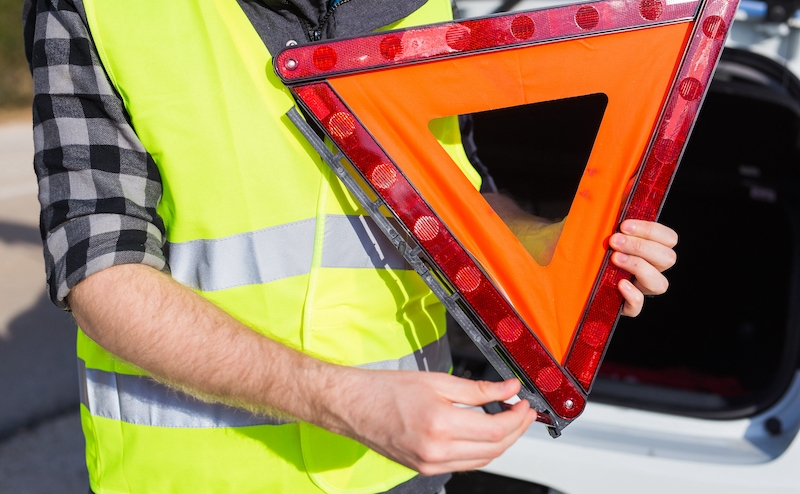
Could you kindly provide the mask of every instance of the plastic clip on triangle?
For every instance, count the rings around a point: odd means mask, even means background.
[[[294,108],[288,115],[456,319],[503,378],[519,378],[524,385],[519,397],[529,400],[554,438],[582,412],[623,303],[616,285],[629,274],[611,265],[605,241],[624,218],[655,220],[663,204],[732,23],[738,0],[609,0],[413,28],[284,49],[274,60],[275,71],[338,149],[331,152]],[[472,185],[427,127],[433,119],[598,93],[608,96],[607,108],[552,260],[547,266],[539,266]]]

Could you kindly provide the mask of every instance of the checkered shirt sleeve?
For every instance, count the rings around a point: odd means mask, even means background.
[[[163,190],[156,165],[139,140],[130,124],[121,99],[111,85],[100,62],[89,32],[81,3],[67,0],[27,0],[24,9],[26,48],[34,81],[33,121],[35,150],[34,165],[38,180],[41,209],[40,225],[44,246],[49,295],[58,307],[68,309],[65,297],[76,284],[92,274],[114,265],[134,263],[148,265],[162,271],[168,271],[165,251],[165,231],[163,222],[155,210]]]

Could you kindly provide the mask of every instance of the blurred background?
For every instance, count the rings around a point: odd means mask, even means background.
[[[47,493],[87,493],[88,487],[83,457],[83,442],[78,415],[77,371],[74,354],[76,328],[71,316],[56,309],[47,299],[38,220],[38,209],[36,181],[32,166],[33,151],[31,117],[32,83],[24,52],[21,20],[22,0],[0,0],[0,493],[30,494]]]

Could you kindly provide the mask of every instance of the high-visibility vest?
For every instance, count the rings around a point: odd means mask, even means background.
[[[123,99],[138,137],[158,165],[164,192],[158,211],[166,224],[171,275],[257,331],[311,355],[340,364],[376,369],[417,369],[447,372],[452,365],[444,336],[444,309],[416,273],[408,267],[285,115],[295,102],[272,70],[272,57],[236,0],[140,0],[134,1],[84,0],[87,19],[102,62],[111,81]],[[383,457],[354,441],[302,422],[288,422],[190,398],[153,381],[143,371],[110,354],[81,332],[77,343],[82,375],[82,417],[91,487],[98,494],[114,493],[283,492],[373,493],[384,491],[413,477],[416,473]],[[452,14],[449,0],[431,0],[391,29],[449,19]],[[475,178],[458,143],[456,118],[437,130],[449,153]]]

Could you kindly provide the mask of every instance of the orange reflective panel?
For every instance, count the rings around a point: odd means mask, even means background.
[[[399,167],[449,229],[486,272],[557,361],[563,362],[605,256],[607,239],[617,225],[628,182],[638,168],[683,53],[692,23],[682,23],[518,49],[492,52],[330,78],[329,83]],[[608,103],[587,165],[551,263],[540,267],[473,186],[427,128],[430,121],[442,117],[593,94],[605,93]]]
[[[625,218],[653,220],[658,216],[733,20],[738,0],[603,0],[479,19],[444,23],[290,48],[276,55],[273,66],[306,111],[337,147],[332,152],[295,109],[287,114],[400,252],[445,305],[504,379],[519,378],[524,386],[518,396],[529,401],[554,437],[582,412],[623,302],[616,284],[632,276],[609,263],[608,238]],[[601,103],[587,119],[600,123],[551,261],[538,264],[476,188],[445,146],[432,131],[447,117],[535,105],[561,104],[582,99]],[[576,132],[575,141],[587,139],[587,133]],[[386,220],[387,210],[397,223]]]

